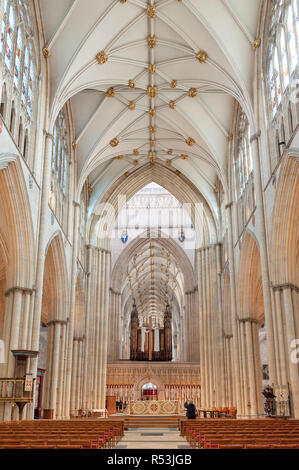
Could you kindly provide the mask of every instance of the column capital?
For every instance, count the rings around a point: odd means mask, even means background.
[[[81,207],[80,203],[74,200],[73,199],[73,204],[76,208],[80,208]]]
[[[251,145],[254,141],[259,139],[261,135],[261,130],[257,131],[254,135],[252,135],[250,139],[250,143]]]
[[[83,337],[73,337],[73,341],[82,342],[83,342],[85,338]]]
[[[6,290],[4,295],[7,297],[10,293],[16,292],[20,292],[25,293],[32,295],[36,290],[35,288],[27,288],[18,286],[14,286]]]
[[[65,320],[60,320],[56,319],[58,320],[52,320],[47,323],[47,326],[55,325],[58,324],[63,325],[67,325],[67,321]]]
[[[224,334],[224,338],[226,339],[230,339],[234,337],[233,336],[232,334]]]
[[[241,323],[246,323],[248,322],[253,323],[257,323],[258,325],[259,321],[258,320],[252,317],[248,317],[244,318],[240,318],[239,321]]]
[[[272,288],[274,291],[281,290],[281,291],[285,289],[289,289],[293,290],[298,293],[299,291],[299,287],[291,283],[284,283],[280,284],[274,285],[272,283]]]
[[[225,209],[229,209],[233,206],[233,202],[232,201],[230,202],[225,205]]]
[[[44,135],[46,139],[49,138],[53,141],[51,142],[54,142],[54,138],[53,134],[50,133],[44,129],[43,132]]]

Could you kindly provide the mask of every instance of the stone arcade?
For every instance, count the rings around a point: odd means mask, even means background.
[[[255,417],[264,415],[263,388],[268,384],[275,389],[274,414],[299,418],[299,363],[296,347],[299,336],[298,222],[299,218],[298,49],[298,0],[183,1],[127,0],[0,0],[1,35],[0,50],[0,348],[0,421],[40,418],[59,420],[88,415],[107,408],[115,413],[115,401],[125,403],[153,400],[177,403],[181,414],[185,400],[192,399],[200,410],[235,408],[238,417]]]

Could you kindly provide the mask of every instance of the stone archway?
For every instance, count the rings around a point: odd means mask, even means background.
[[[158,400],[164,400],[165,398],[165,385],[161,378],[157,376],[152,374],[149,372],[148,374],[138,378],[135,383],[134,386],[134,393],[133,391],[134,400],[140,400],[142,387],[147,383],[150,382],[156,385],[157,386],[158,394]]]

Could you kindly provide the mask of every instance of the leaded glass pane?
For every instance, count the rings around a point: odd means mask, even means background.
[[[19,87],[20,81],[20,75],[21,63],[22,51],[23,45],[21,28],[19,26],[17,40],[16,52],[14,70],[14,82],[17,87]]]
[[[8,0],[5,0],[4,7],[3,15],[2,19],[1,34],[1,53],[4,54],[5,48],[5,32],[7,20],[7,14],[8,4]]]
[[[56,126],[55,124],[54,130],[54,134],[52,155],[52,170],[55,171],[56,161],[56,155],[57,137],[57,131]]]
[[[278,52],[277,47],[275,47],[274,54],[274,62],[273,64],[274,68],[273,72],[276,85],[277,97],[277,106],[280,104],[281,100],[282,91],[281,88],[281,83],[279,69],[279,65]]]
[[[13,7],[11,4],[9,11],[8,23],[7,28],[6,39],[5,58],[5,62],[8,68],[11,69],[12,60],[13,48],[14,33],[15,23],[15,16]]]
[[[288,86],[289,82],[289,78],[288,61],[286,44],[285,37],[285,33],[283,29],[281,29],[280,40],[280,45],[281,59],[282,65],[281,63],[282,69],[283,85],[283,89],[284,89]]]
[[[272,58],[271,58],[269,70],[269,82],[271,98],[271,102],[273,114],[275,114],[277,107],[276,88],[276,83],[274,75]]]
[[[29,59],[29,55],[28,46],[25,51],[25,55],[23,72],[22,89],[22,99],[24,104],[26,105],[27,93],[28,81],[28,77]]]
[[[295,68],[298,60],[296,42],[296,36],[294,22],[293,11],[291,6],[289,6],[288,11],[287,19],[288,41],[290,56],[290,67],[292,72]]]

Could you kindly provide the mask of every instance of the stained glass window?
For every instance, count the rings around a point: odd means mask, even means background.
[[[251,136],[249,123],[247,117],[244,112],[241,112],[239,120],[238,142],[237,149],[238,147],[237,162],[238,172],[239,186],[239,194],[241,195],[245,188],[246,184],[253,169],[251,148],[250,143],[250,136]]]
[[[5,55],[5,62],[8,68],[11,69],[12,61],[13,49],[14,41],[15,19],[14,9],[12,5],[11,4],[9,11],[8,19],[7,24],[6,36]]]
[[[63,111],[61,111],[58,116],[55,124],[53,136],[54,136],[54,140],[52,158],[52,169],[56,176],[57,181],[64,194],[66,189],[67,175],[67,157],[68,153],[67,136],[67,129],[65,117]]]
[[[273,2],[272,11],[272,18],[270,24],[270,29],[269,33],[270,41],[269,49],[268,80],[270,99],[272,111],[272,115],[275,116],[283,95],[291,80],[291,76],[295,70],[298,62],[299,19],[298,16],[298,0],[277,0]]]
[[[288,9],[287,22],[288,40],[290,56],[290,64],[291,72],[294,70],[297,64],[297,54],[296,41],[296,37],[294,21],[294,17],[292,9],[292,8],[291,4]],[[295,14],[295,19],[296,20],[298,25],[298,20]]]
[[[29,54],[28,47],[26,47],[25,52],[24,64],[23,69],[22,91],[22,99],[24,104],[26,105],[27,90],[28,82],[28,77],[29,59]]]
[[[5,64],[12,76],[14,85],[20,90],[20,98],[28,115],[31,117],[34,103],[34,91],[36,78],[35,73],[35,56],[33,46],[34,31],[30,19],[30,10],[28,0],[5,0],[1,28],[1,37],[0,52],[4,57]]]
[[[23,47],[22,32],[20,27],[18,30],[17,40],[16,53],[14,69],[14,82],[17,87],[19,87],[20,81],[21,62],[22,56],[22,49]]]
[[[1,29],[1,53],[4,54],[5,49],[5,45],[6,41],[5,40],[7,19],[8,5],[8,0],[5,0],[3,13]]]
[[[281,29],[280,40],[281,61],[282,70],[283,86],[284,91],[285,89],[289,83],[289,78],[288,61],[287,52],[284,29]]]

